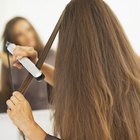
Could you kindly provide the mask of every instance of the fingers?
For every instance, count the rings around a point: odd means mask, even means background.
[[[17,92],[14,92],[12,97],[8,100],[7,101],[6,103],[8,107],[12,110],[16,107],[17,104],[18,106],[21,102],[26,101],[26,100],[23,95],[19,92],[15,91]]]
[[[24,51],[26,50],[21,47],[16,47],[18,48],[15,48],[13,52],[15,62],[17,60],[23,59],[21,58],[28,56],[28,52],[26,51]]]
[[[14,105],[18,105],[19,104],[19,100],[13,95],[10,99],[12,101]]]
[[[19,60],[23,58],[23,57],[27,57],[31,58],[32,62],[33,61],[35,60],[37,56],[37,52],[35,51],[33,47],[26,47],[18,46],[14,49],[13,53],[14,57],[14,60]]]
[[[33,47],[18,46],[14,49],[13,54],[13,63],[14,61],[13,66],[19,69],[22,69],[24,67],[19,63],[18,62],[17,60],[19,60],[23,58],[24,57],[28,57],[34,64],[36,62],[38,55],[36,51],[35,51]]]
[[[15,91],[13,94],[13,96],[14,96],[20,101],[25,101],[26,100],[24,96],[19,92]]]
[[[13,54],[13,63],[14,61],[13,66],[19,69],[22,69],[23,67],[19,62],[18,60],[22,59],[23,57],[27,57],[34,63],[38,62],[37,61],[38,56],[37,51],[34,51],[36,50],[32,47],[25,46],[27,47],[23,46],[18,46],[14,49]]]
[[[15,106],[13,102],[11,100],[7,100],[6,103],[9,108],[13,110]]]

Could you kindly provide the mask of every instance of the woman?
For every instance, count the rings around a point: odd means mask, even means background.
[[[54,85],[54,97],[53,101],[54,105],[54,113],[55,129],[63,140],[140,140],[140,67],[137,56],[134,52],[117,19],[111,10],[103,0],[72,0],[66,8],[66,12],[60,29],[59,38],[59,42],[56,61],[54,77],[53,76],[53,69],[49,68],[47,64],[43,65],[42,70],[46,76],[46,80]],[[6,101],[9,107],[8,114],[18,128],[31,140],[54,140],[58,138],[47,135],[35,122],[32,115],[30,106],[20,92],[14,92],[10,100]],[[35,60],[35,50],[30,53],[28,52],[27,48],[22,47],[22,49],[16,48],[14,52],[14,58],[28,56],[33,60]],[[25,52],[19,55],[17,55],[21,50]],[[18,111],[22,109],[22,111]]]
[[[6,100],[10,98],[12,92],[11,89],[11,85],[9,77],[10,77],[10,72],[8,68],[7,52],[6,49],[5,45],[7,41],[20,45],[25,46],[32,46],[38,53],[38,55],[40,55],[43,49],[43,45],[34,28],[28,20],[22,17],[16,17],[12,19],[6,24],[6,26],[3,34],[4,44],[4,48],[3,49],[4,51],[0,53],[0,59],[1,57],[3,63],[2,70],[2,88],[0,102],[0,112],[6,112],[7,108],[6,103],[5,105]],[[30,102],[32,109],[44,109],[48,108],[48,96],[47,87],[49,91],[50,90],[50,86],[46,84],[48,83],[42,82],[38,82],[34,79],[31,84],[25,95],[27,100]],[[22,82],[25,78],[28,72],[24,69],[20,70],[20,71],[14,68],[12,68],[12,70],[13,84],[15,89],[18,89]],[[47,59],[47,62],[53,65],[55,56],[54,57],[54,52],[52,49]],[[12,64],[12,58],[10,55],[11,61]],[[36,92],[39,94],[34,94],[34,92]]]

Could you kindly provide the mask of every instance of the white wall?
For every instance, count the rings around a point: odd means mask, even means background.
[[[126,33],[127,33],[129,39],[136,53],[137,52],[140,56],[140,0],[107,0],[108,3],[115,12],[117,15],[124,28]]]

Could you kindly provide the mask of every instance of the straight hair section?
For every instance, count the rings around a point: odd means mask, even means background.
[[[107,4],[101,0],[72,0],[66,8],[66,10],[59,34],[59,42],[56,61],[54,81],[54,97],[53,101],[55,112],[54,110],[55,131],[58,132],[63,140],[140,140],[140,66],[137,56],[133,50],[119,22],[114,14]]]

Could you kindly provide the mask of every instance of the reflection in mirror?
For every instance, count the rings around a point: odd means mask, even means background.
[[[14,87],[14,90],[17,90],[27,75],[27,70],[23,69],[19,71],[17,68],[13,67],[11,69],[11,73],[10,72],[8,66],[7,52],[6,49],[5,45],[6,41],[8,41],[16,44],[22,46],[29,46],[34,47],[34,48],[38,53],[38,55],[40,55],[49,36],[49,34],[52,30],[54,25],[55,25],[58,18],[67,2],[65,2],[62,0],[57,8],[57,12],[52,9],[50,10],[54,12],[50,15],[49,7],[53,5],[58,3],[57,1],[50,2],[48,1],[42,1],[42,4],[40,1],[36,1],[36,3],[32,2],[30,2],[30,4],[34,3],[34,6],[32,6],[32,11],[28,10],[27,11],[25,10],[25,6],[30,7],[29,2],[26,3],[25,1],[20,2],[16,1],[15,0],[15,5],[14,5],[17,10],[17,11],[13,8],[9,8],[10,3],[11,1],[6,0],[4,3],[5,9],[11,9],[12,11],[6,15],[2,15],[3,19],[4,20],[0,23],[4,23],[3,25],[3,29],[1,29],[1,37],[2,35],[0,58],[1,62],[1,84],[0,82],[1,87],[0,96],[1,94],[0,103],[0,112],[6,112],[7,108],[6,104],[6,100],[10,98],[12,93],[12,87]],[[30,103],[33,110],[46,109],[48,109],[50,105],[49,103],[51,98],[51,94],[52,88],[49,84],[43,81],[42,82],[38,82],[34,79],[31,84],[25,95],[26,98]],[[54,43],[53,47],[49,53],[46,59],[46,62],[54,66],[55,60],[55,52],[57,44],[58,43]],[[37,13],[36,9],[39,5],[45,7]],[[42,42],[43,38],[38,32],[42,32],[41,35],[44,32],[45,30],[45,38]],[[42,25],[37,27],[37,25],[40,19],[40,22],[42,19]],[[47,28],[46,29],[47,25],[49,26],[49,24],[53,24],[50,26],[52,29],[48,28],[48,31]],[[13,63],[12,56],[10,56],[10,60],[11,64]],[[23,3],[24,8],[23,6],[19,8],[19,4]],[[45,23],[46,23],[45,28],[41,28],[41,27]],[[11,74],[12,74],[12,82],[11,84],[10,75]],[[33,21],[33,22],[36,27],[33,27],[33,24],[30,22]],[[48,13],[44,15],[44,10]],[[35,12],[38,17],[34,17]],[[23,16],[18,16],[20,15],[25,15]],[[54,18],[51,17],[52,14]],[[47,6],[48,10],[46,8]],[[25,18],[28,17],[28,19]],[[49,18],[46,17],[48,16]]]
[[[6,25],[3,35],[3,52],[1,52],[2,64],[2,89],[1,96],[0,100],[1,100],[0,110],[2,111],[6,111],[7,109],[7,107],[5,103],[7,99],[9,99],[11,97],[12,89],[12,85],[14,88],[14,90],[18,89],[22,83],[22,82],[25,78],[27,74],[27,72],[25,69],[19,70],[18,69],[13,67],[11,68],[12,76],[12,82],[11,84],[10,77],[10,72],[8,66],[7,54],[6,47],[5,48],[7,40],[8,41],[21,46],[29,46],[34,47],[34,48],[38,53],[38,55],[40,55],[43,49],[43,44],[36,31],[30,22],[26,19],[22,17],[13,17]],[[34,79],[31,84],[29,88],[30,89],[27,89],[25,97],[30,103],[33,110],[36,109],[46,109],[49,107],[48,100],[48,95],[50,95],[50,85],[45,83],[43,80],[43,82],[39,82]],[[54,65],[55,55],[55,53],[52,49],[46,59],[46,62],[50,64]],[[13,63],[12,60],[12,56],[10,56],[11,64]]]

